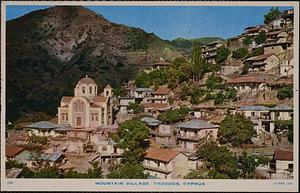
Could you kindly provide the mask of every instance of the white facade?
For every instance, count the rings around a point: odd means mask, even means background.
[[[108,125],[112,124],[112,104],[111,106],[112,89],[109,85],[105,88],[102,96],[97,95],[98,88],[95,82],[90,78],[86,76],[79,81],[74,89],[74,97],[63,97],[61,101],[60,107],[58,107],[58,124],[68,124],[74,128],[91,128]]]

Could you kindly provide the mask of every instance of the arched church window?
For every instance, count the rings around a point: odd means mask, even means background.
[[[93,88],[91,87],[89,87],[90,94],[92,94],[92,92]]]
[[[98,113],[95,113],[95,121],[98,121]]]
[[[85,93],[85,87],[82,87],[82,93]]]
[[[91,116],[91,120],[94,121],[94,113],[92,113]]]

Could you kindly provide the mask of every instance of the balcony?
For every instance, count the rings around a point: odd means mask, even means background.
[[[200,137],[196,135],[197,136],[192,136],[184,134],[185,135],[179,134],[177,135],[177,139],[187,140],[192,141],[196,141],[197,142],[201,140],[201,137]]]
[[[168,170],[165,166],[164,168],[160,167],[156,167],[144,165],[143,167],[148,170],[154,171],[162,173],[167,174],[171,173],[173,171]]]

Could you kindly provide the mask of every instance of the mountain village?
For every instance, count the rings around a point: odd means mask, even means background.
[[[181,58],[170,61],[162,57],[150,67],[139,72],[135,80],[131,80],[117,89],[108,84],[100,87],[90,75],[85,73],[73,88],[73,96],[63,96],[57,107],[57,115],[54,119],[20,123],[6,131],[6,176],[10,178],[37,176],[36,177],[50,177],[41,172],[52,167],[52,171],[59,171],[66,178],[71,177],[96,178],[94,174],[99,173],[99,178],[137,178],[162,179],[207,178],[274,179],[293,179],[293,90],[294,56],[293,42],[294,24],[294,10],[286,10],[260,25],[247,27],[242,34],[223,41],[214,41],[194,49],[191,58]],[[189,64],[200,64],[206,67],[196,67],[184,68]],[[254,168],[245,168],[249,160],[253,161]],[[172,71],[173,76],[165,76]]]

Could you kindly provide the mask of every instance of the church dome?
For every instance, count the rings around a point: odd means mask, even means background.
[[[85,76],[85,77],[78,81],[77,86],[79,86],[83,84],[89,85],[90,84],[96,84],[96,82],[92,79],[88,77],[88,75]]]

